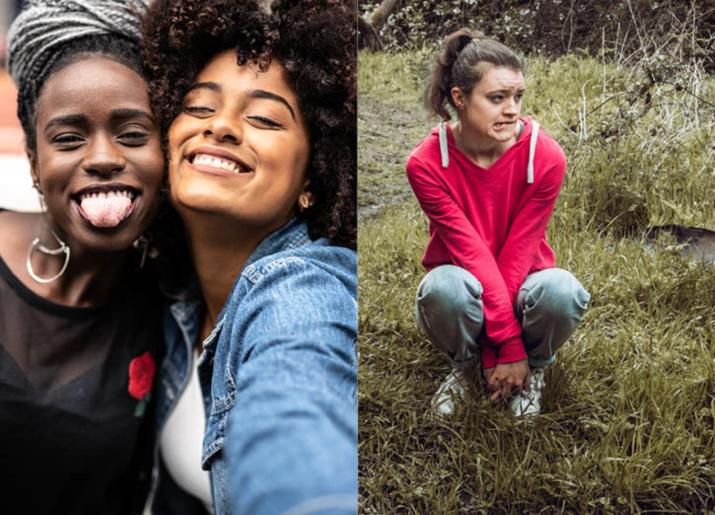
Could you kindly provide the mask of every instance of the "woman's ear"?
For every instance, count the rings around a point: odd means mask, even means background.
[[[461,89],[455,86],[450,90],[450,94],[453,102],[455,106],[458,110],[464,109],[466,100],[464,94]]]
[[[314,200],[313,193],[308,190],[310,182],[307,178],[304,183],[303,189],[298,198],[298,203],[299,211],[304,211],[309,208],[314,204]]]
[[[38,192],[38,193],[42,193],[40,186],[39,173],[38,171],[36,154],[28,150],[26,153],[30,166],[30,172],[32,180],[33,186]]]

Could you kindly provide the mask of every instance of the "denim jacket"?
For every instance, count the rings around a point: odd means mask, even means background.
[[[204,342],[204,351],[197,362],[207,421],[202,453],[202,467],[210,472],[215,514],[354,514],[357,509],[357,283],[356,254],[352,250],[331,245],[326,239],[310,240],[306,225],[294,219],[264,239],[252,254],[235,283],[213,331]],[[166,356],[161,369],[157,403],[159,433],[189,379],[192,352],[199,331],[202,309],[201,297],[187,294],[170,304],[165,319]]]

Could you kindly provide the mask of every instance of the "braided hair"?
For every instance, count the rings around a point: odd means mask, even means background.
[[[35,127],[36,105],[44,85],[52,74],[90,54],[103,55],[129,67],[143,76],[140,43],[140,19],[147,7],[147,0],[28,0],[24,9],[12,24],[8,36],[7,64],[10,73],[18,87],[18,116],[25,134],[27,150],[33,154],[36,150],[36,134]]]

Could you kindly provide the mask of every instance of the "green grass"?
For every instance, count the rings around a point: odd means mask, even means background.
[[[414,293],[423,275],[420,258],[427,240],[427,223],[404,180],[404,160],[431,125],[420,108],[420,90],[427,53],[360,55],[360,237],[359,325],[360,375],[360,512],[365,514],[550,513],[713,512],[715,505],[715,267],[683,259],[679,247],[665,237],[647,246],[640,236],[647,226],[669,223],[715,228],[715,110],[715,80],[691,75],[680,89],[664,84],[647,84],[652,104],[646,107],[644,97],[624,91],[645,87],[641,68],[620,69],[586,57],[568,56],[552,62],[535,57],[528,65],[526,107],[561,144],[570,162],[567,177],[549,229],[549,240],[557,255],[557,264],[572,271],[592,294],[591,305],[580,327],[547,372],[543,414],[532,423],[514,419],[504,406],[492,406],[479,391],[448,421],[429,414],[429,399],[449,369],[444,357],[419,333],[414,320]]]

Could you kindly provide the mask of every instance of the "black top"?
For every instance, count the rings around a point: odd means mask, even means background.
[[[43,515],[116,514],[126,515],[141,510],[152,456],[152,421],[149,412],[135,416],[138,401],[128,394],[129,366],[132,359],[149,350],[158,366],[161,341],[160,299],[143,277],[136,273],[103,307],[75,308],[55,304],[37,295],[19,281],[0,257],[0,488],[3,513]]]

